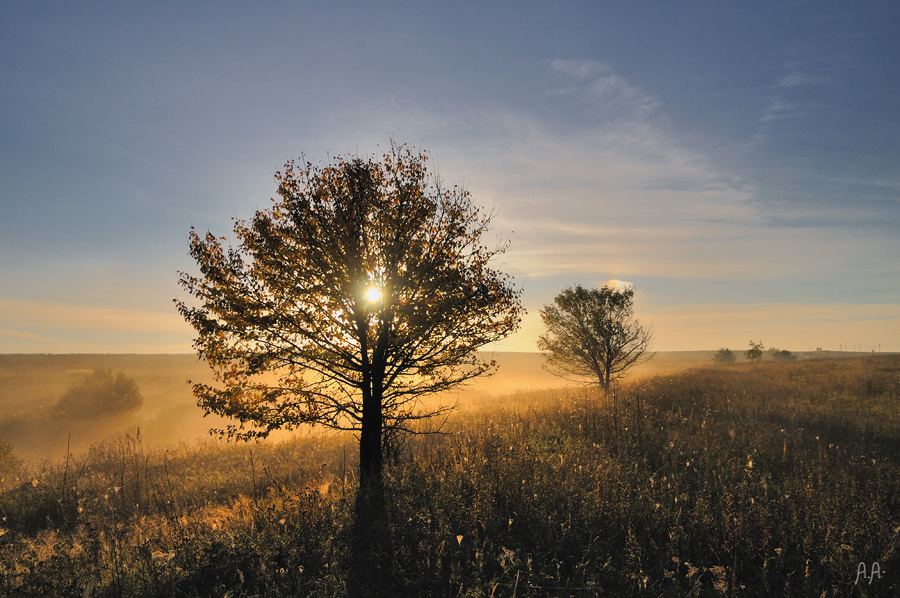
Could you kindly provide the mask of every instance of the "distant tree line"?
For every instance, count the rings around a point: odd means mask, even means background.
[[[754,363],[762,361],[765,351],[763,343],[749,340],[749,348],[743,353],[746,360]],[[728,348],[724,347],[718,350],[713,359],[716,364],[731,364],[736,362],[737,358],[736,354]],[[775,347],[770,347],[768,351],[774,360],[779,361],[796,361],[796,355],[787,350],[781,350]]]

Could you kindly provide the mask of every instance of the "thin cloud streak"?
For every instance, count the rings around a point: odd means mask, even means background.
[[[5,336],[35,341],[46,342],[63,342],[36,334],[17,330],[7,329],[0,329],[0,336]]]
[[[657,99],[645,94],[639,89],[614,72],[610,66],[602,62],[586,60],[557,59],[550,63],[550,69],[569,77],[569,82],[555,91],[561,95],[572,95],[579,99],[601,107],[610,112],[624,117],[648,120],[656,114],[661,104]]]
[[[0,338],[0,352],[15,352],[23,340],[30,351],[155,352],[173,349],[180,351],[190,351],[190,329],[173,309],[171,313],[125,308],[34,302],[0,299]],[[173,343],[176,338],[184,339],[183,344]]]

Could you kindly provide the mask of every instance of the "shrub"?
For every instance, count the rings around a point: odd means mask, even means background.
[[[721,364],[730,364],[736,362],[736,355],[730,349],[726,348],[720,348],[714,357],[714,362]]]
[[[143,403],[143,398],[135,380],[121,372],[114,375],[108,370],[97,370],[68,389],[62,396],[54,409],[57,416],[69,418],[85,418],[102,416],[106,417],[137,411]]]
[[[780,350],[774,347],[769,350],[773,358],[778,361],[796,361],[796,356],[787,350]]]
[[[21,468],[21,462],[15,455],[12,446],[7,442],[3,438],[2,432],[0,432],[0,491],[12,484],[14,475]]]

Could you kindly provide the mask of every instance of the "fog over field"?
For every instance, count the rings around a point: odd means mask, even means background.
[[[798,354],[796,360],[763,359],[763,363],[712,364],[713,352],[664,354],[603,399],[589,389],[536,388],[558,382],[540,371],[538,354],[498,354],[502,372],[488,383],[458,394],[459,406],[441,435],[410,436],[392,450],[385,476],[387,516],[380,528],[384,545],[363,544],[364,553],[383,557],[389,571],[375,585],[371,568],[357,567],[354,533],[368,522],[358,511],[357,443],[350,436],[300,435],[288,441],[228,445],[193,440],[162,446],[161,440],[199,432],[202,423],[185,387],[184,377],[204,374],[190,355],[0,356],[3,426],[40,459],[22,464],[0,444],[0,596],[102,595],[285,596],[356,597],[346,586],[356,579],[378,588],[392,583],[388,596],[809,596],[832,595],[897,596],[900,589],[900,518],[896,498],[900,493],[900,355]],[[128,393],[131,375],[147,395],[139,413],[101,429],[59,421],[53,414],[90,380],[112,380]],[[65,439],[86,443],[89,434],[114,436],[128,429],[128,436],[65,453]],[[534,390],[500,394],[526,382]]]
[[[118,355],[73,354],[69,355],[0,355],[0,431],[21,458],[63,458],[67,447],[73,452],[83,451],[94,443],[118,438],[125,434],[135,435],[139,428],[142,442],[154,446],[209,439],[208,430],[224,422],[216,416],[205,417],[193,398],[189,381],[211,383],[213,379],[207,365],[192,354]],[[438,401],[458,405],[460,409],[489,407],[495,399],[524,391],[539,391],[577,384],[547,372],[541,353],[501,352],[492,354],[500,366],[495,375],[481,378],[458,390],[426,399],[431,404]],[[93,418],[88,422],[53,419],[53,408],[67,390],[100,369],[123,373],[135,381],[144,400],[137,412],[110,418]],[[687,351],[683,352],[659,352],[650,361],[631,370],[627,379],[633,379],[711,364],[715,351]],[[834,352],[798,354],[803,359],[850,355]],[[321,433],[324,429],[302,426],[295,434]],[[288,432],[273,435],[275,440],[287,438]]]

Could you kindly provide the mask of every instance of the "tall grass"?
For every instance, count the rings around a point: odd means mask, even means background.
[[[851,360],[728,366],[636,381],[603,398],[588,391],[565,390],[524,393],[458,412],[447,435],[415,437],[396,451],[385,482],[394,592],[412,596],[617,596],[900,595],[900,358],[875,357]],[[353,438],[336,437],[299,440],[275,446],[183,446],[146,451],[135,437],[96,447],[84,457],[45,464],[25,473],[0,496],[0,596],[346,596],[356,486]],[[860,563],[879,562],[881,578],[856,579]]]

